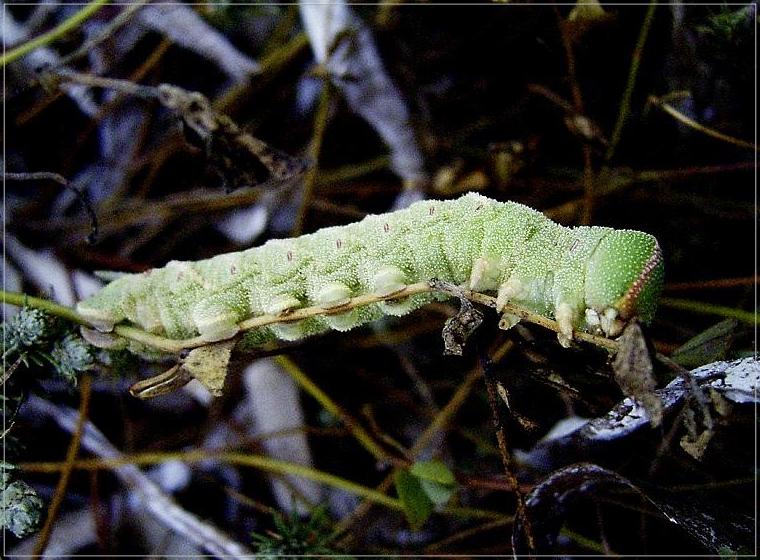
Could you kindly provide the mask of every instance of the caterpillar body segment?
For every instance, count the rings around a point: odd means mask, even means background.
[[[210,342],[227,339],[237,333],[240,321],[260,315],[285,315],[299,308],[318,306],[326,313],[296,322],[280,323],[245,333],[245,342],[260,343],[274,339],[295,340],[331,329],[346,331],[389,314],[401,315],[446,295],[429,293],[343,310],[352,297],[370,294],[385,296],[400,292],[407,285],[436,278],[496,295],[498,309],[511,301],[560,322],[560,341],[566,345],[577,328],[615,336],[628,319],[637,316],[647,323],[652,318],[663,277],[662,255],[655,238],[643,232],[596,227],[563,228],[530,208],[514,203],[502,203],[471,193],[453,201],[422,201],[397,212],[367,216],[364,220],[344,226],[326,228],[301,237],[270,241],[259,247],[195,262],[171,262],[163,268],[121,277],[78,305],[78,311],[103,332],[122,322],[132,323],[150,332],[177,339],[199,336]],[[515,317],[504,317],[504,325],[515,323]]]

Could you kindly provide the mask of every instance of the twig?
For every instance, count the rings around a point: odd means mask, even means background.
[[[653,95],[648,98],[648,102],[659,108],[683,124],[701,133],[724,142],[756,151],[760,151],[760,147],[752,143],[720,132],[699,123],[680,112],[671,105],[656,96]]]
[[[407,286],[403,291],[385,296],[368,294],[351,298],[346,305],[339,308],[327,310],[319,306],[308,307],[297,309],[286,315],[260,315],[244,320],[238,324],[240,333],[274,324],[295,322],[312,317],[339,312],[344,312],[354,308],[385,301],[390,301],[418,294],[444,290],[434,290],[426,281]],[[202,337],[198,336],[186,339],[172,339],[149,333],[141,329],[125,325],[116,325],[113,330],[114,334],[152,347],[168,353],[177,353],[209,344]],[[20,306],[34,307],[85,326],[93,326],[90,322],[72,309],[40,298],[0,290],[4,303]],[[515,315],[528,322],[536,324],[556,332],[561,332],[557,322],[513,304],[507,304],[502,312]],[[612,352],[616,352],[619,344],[613,340],[583,332],[578,330],[574,335],[575,339],[592,344]],[[497,298],[463,289],[462,293],[468,300],[495,308]]]
[[[605,161],[611,161],[621,137],[623,128],[630,112],[630,104],[644,48],[649,32],[657,4],[657,0],[650,0],[650,2],[632,55],[630,68],[625,89],[621,100],[617,119],[609,145],[605,154]]]
[[[701,314],[715,315],[727,318],[734,318],[745,323],[752,325],[759,325],[757,313],[735,308],[686,299],[670,298],[660,298],[659,303],[664,306],[676,309],[690,311]]]
[[[44,46],[60,38],[77,27],[96,13],[111,0],[94,0],[81,10],[51,30],[14,48],[0,56],[0,68],[24,56],[37,48]]]
[[[340,419],[358,442],[378,460],[389,460],[388,454],[357,421],[325,393],[291,360],[285,356],[276,356],[275,360],[296,382],[303,389],[319,402],[322,407],[335,417]]]
[[[115,90],[113,91],[146,99],[161,99],[161,94],[159,88],[137,84],[132,81],[112,78],[107,78],[90,74],[77,72],[66,69],[50,69],[45,72],[49,77],[53,81],[57,80],[65,83],[73,83],[90,87],[94,87]]]
[[[408,453],[412,458],[416,458],[434,436],[441,431],[450,423],[454,416],[464,403],[469,395],[475,382],[479,378],[480,372],[474,371],[468,375],[448,402],[436,415],[428,426],[417,439]],[[352,512],[342,519],[335,529],[336,534],[346,533],[350,527],[356,524],[362,517],[368,513],[372,504],[366,500]],[[384,493],[388,491],[393,484],[395,474],[391,472],[377,487],[377,491]],[[347,545],[354,537],[348,533],[342,540],[341,545]]]
[[[496,433],[499,451],[507,481],[514,492],[517,503],[516,516],[523,516],[528,547],[531,552],[535,550],[535,545],[530,523],[526,509],[524,496],[520,491],[519,482],[513,470],[513,461],[507,441],[507,434],[499,407],[499,401],[494,381],[489,372],[490,364],[483,360],[482,371],[487,390],[488,399],[492,414],[492,420]]]
[[[679,291],[709,289],[717,289],[732,288],[757,285],[758,281],[757,277],[742,277],[738,278],[729,278],[710,280],[702,280],[665,284],[664,291]]]
[[[31,180],[49,180],[55,182],[72,191],[80,201],[90,218],[90,231],[87,238],[88,243],[93,244],[97,238],[98,232],[98,220],[87,194],[78,188],[71,184],[68,180],[58,173],[46,172],[34,172],[30,173],[3,173],[3,180],[14,180],[18,181]]]
[[[585,113],[581,90],[577,78],[574,53],[571,42],[559,11],[556,4],[553,4],[566,57],[568,77],[570,82],[573,101],[574,112],[576,116],[584,116]],[[592,167],[591,146],[585,141],[582,146],[584,166],[584,202],[581,223],[586,224],[591,223],[594,200],[594,172]]]
[[[49,300],[28,295],[21,293],[8,292],[4,290],[0,290],[2,297],[2,302],[20,307],[32,307],[46,312],[83,326],[92,326],[88,320],[83,317],[71,308],[61,305]]]
[[[112,468],[120,481],[136,495],[146,509],[162,524],[181,535],[194,545],[202,547],[214,556],[239,559],[252,557],[252,552],[246,547],[235,541],[211,524],[200,519],[180,506],[134,465],[121,461],[124,457],[91,422],[86,421],[82,436],[82,446],[90,452],[103,458],[73,461],[73,468],[81,469],[83,464],[90,466],[92,471],[102,468]],[[29,401],[29,405],[52,418],[62,427],[73,432],[76,420],[74,411],[65,406],[56,406],[46,400],[32,396]],[[64,466],[60,463],[49,463],[45,472],[59,472]],[[101,467],[97,464],[107,462],[112,461],[118,465],[111,467]]]
[[[328,79],[322,81],[323,88],[314,119],[314,128],[308,152],[309,157],[313,163],[312,167],[304,175],[301,201],[291,235],[296,236],[300,235],[303,231],[315,184],[319,165],[319,158],[332,104],[332,86]]]
[[[80,401],[79,414],[61,471],[61,475],[55,489],[45,521],[34,549],[33,556],[41,556],[45,551],[48,545],[52,530],[64,499],[76,457],[79,451],[84,427],[87,421],[91,391],[91,377],[86,374],[81,377],[80,390]]]
[[[134,3],[129,4],[105,26],[101,30],[97,35],[87,41],[74,51],[63,57],[56,63],[55,67],[59,67],[67,65],[81,57],[89,55],[93,48],[113,35],[117,29],[129,21],[136,11],[149,2],[151,0],[130,0]]]

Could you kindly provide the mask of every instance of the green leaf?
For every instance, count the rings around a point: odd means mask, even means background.
[[[415,530],[421,527],[433,511],[434,504],[423,489],[419,478],[411,474],[406,470],[400,469],[396,471],[394,479],[396,489],[398,496],[402,503],[405,515],[410,526]]]
[[[411,474],[418,478],[421,486],[428,498],[436,505],[446,504],[456,489],[456,480],[453,474],[445,464],[436,460],[416,462],[410,469]]]
[[[410,470],[411,473],[418,478],[435,482],[444,485],[451,486],[456,484],[456,480],[453,474],[447,466],[442,462],[438,460],[431,460],[429,461],[419,461],[413,464]]]
[[[672,353],[671,358],[679,364],[687,368],[694,368],[715,361],[724,359],[732,343],[738,323],[737,319],[727,319],[716,324],[692,338]]]

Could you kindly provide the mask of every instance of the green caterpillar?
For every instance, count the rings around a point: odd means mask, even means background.
[[[626,321],[635,316],[647,323],[652,319],[663,279],[662,255],[656,238],[643,232],[596,227],[565,228],[526,206],[509,202],[503,203],[472,193],[450,201],[425,200],[397,212],[368,216],[358,223],[328,228],[296,238],[272,240],[259,247],[195,262],[173,261],[161,268],[119,278],[77,306],[77,311],[100,330],[110,331],[115,325],[127,321],[153,333],[176,339],[198,336],[209,342],[229,339],[239,331],[239,322],[254,316],[286,314],[302,307],[320,306],[329,313],[294,322],[273,324],[246,332],[244,340],[254,344],[275,340],[295,340],[331,329],[345,331],[377,319],[386,314],[400,316],[431,301],[448,297],[442,294],[424,293],[338,312],[353,297],[370,294],[389,296],[414,283],[436,278],[481,291],[496,293],[499,312],[507,302],[519,304],[541,315],[555,318],[560,326],[560,342],[568,344],[575,328],[612,336],[619,334]]]

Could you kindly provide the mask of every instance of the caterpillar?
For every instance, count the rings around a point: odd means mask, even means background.
[[[278,339],[291,341],[330,330],[345,331],[387,315],[401,316],[433,300],[450,297],[439,293],[421,293],[340,311],[355,297],[363,295],[391,296],[411,284],[436,278],[478,291],[495,293],[498,311],[513,302],[559,322],[559,340],[566,346],[577,329],[614,337],[633,316],[646,323],[652,319],[663,280],[663,258],[658,242],[652,235],[637,231],[585,226],[570,228],[558,225],[539,212],[517,203],[496,201],[471,192],[453,201],[425,200],[395,212],[369,216],[358,222],[343,226],[329,227],[295,238],[271,240],[261,246],[194,262],[170,261],[165,267],[120,277],[77,306],[77,311],[98,330],[108,332],[121,323],[134,324],[149,332],[174,339],[198,336],[209,343],[229,339],[238,334],[240,321],[260,315],[284,315],[302,307],[320,306],[326,313],[295,322],[271,324],[245,333],[243,338],[254,345]]]

